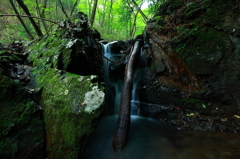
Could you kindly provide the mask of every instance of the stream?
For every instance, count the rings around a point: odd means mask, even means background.
[[[211,132],[206,132],[179,130],[166,124],[157,122],[154,119],[137,116],[131,116],[131,122],[128,139],[128,142],[125,148],[122,152],[115,152],[112,147],[112,142],[117,120],[117,115],[112,116],[104,117],[100,122],[95,132],[93,133],[88,142],[85,155],[86,155],[86,159],[240,159],[240,135]]]
[[[142,73],[137,73],[137,70],[135,74],[132,91],[132,110],[131,121],[127,144],[124,150],[120,152],[115,152],[112,147],[112,143],[117,121],[117,114],[119,107],[121,91],[122,81],[112,76],[110,69],[111,69],[111,62],[104,60],[104,76],[106,87],[107,105],[112,105],[112,111],[110,107],[106,109],[110,113],[101,119],[94,133],[90,137],[86,146],[85,159],[236,159],[240,158],[240,136],[236,134],[231,134],[216,132],[203,132],[191,130],[179,130],[175,127],[170,126],[162,122],[157,121],[156,119],[137,116],[138,108],[136,104],[138,100],[137,83],[137,76]],[[105,56],[110,59],[112,58],[110,46],[111,45],[107,44],[103,46],[103,51]],[[112,113],[116,115],[108,115]]]

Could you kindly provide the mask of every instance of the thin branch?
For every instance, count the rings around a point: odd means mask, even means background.
[[[38,17],[25,15],[11,14],[0,14],[0,17],[7,16],[14,16],[21,17],[34,18],[44,20],[55,24],[59,26],[60,26],[59,22],[57,22],[47,19]]]
[[[147,16],[146,16],[138,5],[134,0],[130,0],[134,3],[135,8],[137,8],[140,13],[145,21],[146,23],[148,20]]]

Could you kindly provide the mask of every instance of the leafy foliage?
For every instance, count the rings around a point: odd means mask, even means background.
[[[103,38],[109,41],[116,40],[126,40],[131,38],[139,34],[141,34],[145,27],[145,22],[142,17],[137,8],[131,0],[98,0],[97,10],[94,21],[93,28],[97,29],[101,33]],[[60,22],[67,17],[72,18],[75,12],[79,12],[80,11],[86,13],[90,17],[93,9],[94,1],[90,0],[34,0],[36,1],[28,0],[23,0],[24,4],[26,5],[32,16],[39,17],[44,19],[48,19],[53,21]],[[29,37],[26,33],[26,31],[16,17],[11,17],[5,16],[0,18],[0,28],[1,26],[0,35],[0,43],[9,43],[16,40],[28,40]],[[159,0],[155,1],[145,0],[134,0],[140,8],[144,3],[143,13],[150,18],[153,14],[153,7],[146,8],[146,4],[153,6],[158,4]],[[39,19],[35,19],[43,34],[46,34],[57,26],[52,25],[50,22]],[[0,14],[16,14],[12,8],[9,1],[5,0],[1,3]],[[27,18],[23,18],[25,25],[26,23],[27,28],[34,37],[37,38],[36,33],[30,22]],[[24,15],[26,14],[24,12],[15,0],[13,0],[14,4],[18,10],[19,14]]]

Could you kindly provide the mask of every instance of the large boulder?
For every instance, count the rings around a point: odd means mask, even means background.
[[[55,69],[43,69],[35,67],[33,70],[37,84],[35,92],[39,95],[40,99],[39,103],[44,113],[44,120],[46,132],[46,141],[47,157],[52,159],[53,158],[59,159],[64,158],[79,158],[83,153],[85,144],[89,135],[93,132],[99,116],[101,112],[101,107],[103,103],[104,99],[104,93],[98,86],[98,84],[94,84],[90,81],[96,77],[92,76],[82,76],[75,74],[70,73]]]
[[[239,52],[240,40],[239,36],[240,32],[239,28],[240,24],[240,15],[238,2],[234,0],[226,1],[221,0],[217,1],[212,0],[190,1],[187,2],[179,0],[168,0],[161,6],[153,19],[148,22],[145,32],[145,38],[149,45],[148,51],[153,57],[152,59],[151,70],[148,76],[143,77],[142,83],[143,87],[141,93],[141,98],[144,102],[153,103],[164,106],[178,107],[194,111],[203,115],[221,114],[221,118],[233,120],[236,128],[238,117],[240,105],[240,92],[239,88],[240,72],[239,68],[240,64],[239,60],[240,56]],[[161,116],[162,110],[158,107],[151,109],[155,116]],[[150,111],[144,115],[152,115]]]
[[[101,86],[96,82],[97,75],[101,74],[102,64],[101,46],[94,38],[94,33],[97,32],[88,27],[86,16],[79,12],[76,19],[72,21],[64,21],[60,23],[60,27],[55,32],[32,44],[28,48],[29,55],[28,60],[33,67],[32,70],[36,85],[34,92],[36,96],[37,102],[43,110],[44,121],[45,127],[47,158],[52,159],[69,159],[80,158],[83,154],[85,144],[89,136],[94,130],[94,128],[102,111],[102,107],[105,95]]]

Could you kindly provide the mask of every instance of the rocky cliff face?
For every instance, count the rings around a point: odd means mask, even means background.
[[[238,125],[238,116],[240,105],[240,92],[239,88],[240,72],[240,32],[239,28],[240,24],[240,7],[239,2],[235,0],[225,1],[221,0],[217,1],[211,0],[190,0],[186,1],[178,0],[169,0],[161,5],[152,21],[149,22],[146,28],[145,38],[150,45],[148,52],[152,53],[152,64],[153,78],[146,77],[143,83],[148,91],[146,94],[142,90],[142,97],[147,102],[158,103],[159,105],[172,106],[178,106],[182,108],[192,110],[203,115],[217,114],[220,112],[228,110],[226,114],[219,118],[233,120],[236,128]],[[156,116],[161,116],[161,109],[156,108],[154,112]]]

